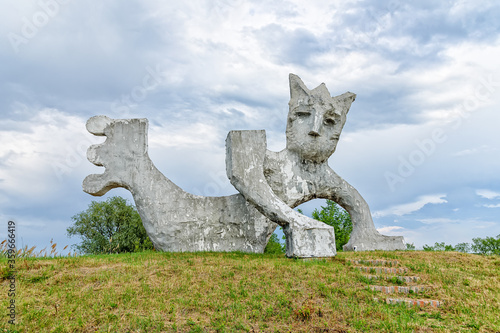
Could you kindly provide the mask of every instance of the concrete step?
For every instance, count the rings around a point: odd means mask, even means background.
[[[382,266],[387,266],[392,267],[399,266],[399,261],[395,260],[382,260],[376,259],[378,260],[347,260],[352,264],[359,265],[363,265]]]
[[[409,292],[417,293],[422,292],[427,289],[428,289],[428,287],[422,286],[370,286],[370,289],[376,291],[380,291],[387,294],[394,293],[411,293]]]
[[[354,268],[364,272],[371,273],[373,272],[379,274],[403,274],[408,272],[409,271],[407,268],[403,267],[373,267],[359,266],[355,266]]]
[[[373,299],[378,302],[381,301],[386,303],[387,304],[405,304],[408,306],[416,306],[421,307],[425,306],[438,307],[444,306],[442,301],[434,300],[423,300],[425,299],[417,300],[412,299],[396,298],[388,298],[380,300],[381,299],[375,298]]]
[[[396,278],[406,283],[417,282],[421,279],[420,278],[419,276],[391,276],[371,275],[364,275],[366,278],[374,280],[386,280],[390,281],[392,278]]]

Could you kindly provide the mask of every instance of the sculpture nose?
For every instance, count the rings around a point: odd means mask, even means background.
[[[307,134],[316,137],[322,135],[320,134],[321,124],[321,118],[323,118],[316,113],[318,112],[314,112],[313,123],[313,125],[311,131]]]
[[[309,132],[308,135],[316,137],[321,135],[316,131],[313,130]]]

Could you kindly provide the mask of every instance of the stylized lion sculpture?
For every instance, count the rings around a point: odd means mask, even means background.
[[[105,143],[91,146],[88,151],[88,161],[106,168],[105,173],[89,175],[83,182],[83,191],[99,197],[114,187],[124,187],[131,192],[148,235],[157,249],[168,251],[229,251],[262,252],[278,223],[282,226],[286,237],[287,257],[328,257],[336,255],[334,228],[296,212],[293,208],[312,199],[321,198],[333,200],[349,212],[353,223],[353,229],[349,242],[344,246],[344,250],[396,250],[406,248],[402,236],[384,236],[376,232],[368,205],[359,193],[328,166],[328,159],[335,150],[350,107],[356,96],[349,92],[332,98],[324,83],[310,91],[297,75],[290,74],[290,88],[291,94],[286,132],[287,143],[284,151],[274,152],[267,150],[265,131],[231,131],[226,140],[226,170],[230,181],[240,194],[221,197],[202,197],[185,192],[162,174],[154,165],[147,154],[147,129],[148,123],[146,119],[113,119],[103,116],[91,117],[87,123],[89,133],[107,137]]]

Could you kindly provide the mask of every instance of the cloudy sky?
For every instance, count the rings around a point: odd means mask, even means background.
[[[18,245],[45,247],[52,239],[60,245],[73,244],[79,240],[65,236],[73,215],[87,208],[91,201],[118,195],[133,200],[127,191],[116,188],[103,197],[92,197],[82,191],[81,182],[88,174],[104,172],[86,160],[86,147],[104,140],[86,132],[85,123],[89,117],[102,114],[114,118],[149,118],[149,155],[163,173],[186,191],[202,195],[228,195],[236,192],[225,176],[225,138],[229,130],[266,129],[269,149],[276,151],[284,148],[289,95],[288,73],[298,74],[310,89],[324,82],[333,96],[352,91],[358,95],[350,110],[337,150],[328,162],[336,172],[358,189],[370,205],[376,226],[383,234],[402,235],[419,248],[425,244],[470,242],[475,237],[500,235],[500,20],[500,3],[491,1],[421,1],[415,2],[381,1],[249,1],[245,0],[191,1],[77,1],[66,0],[0,1],[0,221],[0,239],[7,237],[7,220],[17,221]],[[316,200],[303,207],[306,214],[325,203]]]

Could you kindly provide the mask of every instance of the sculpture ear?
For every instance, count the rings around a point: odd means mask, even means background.
[[[291,100],[302,98],[309,96],[309,90],[305,85],[301,79],[297,75],[290,73],[289,76],[290,92]]]
[[[339,100],[341,103],[345,105],[345,114],[346,112],[346,115],[349,110],[352,103],[353,102],[355,101],[356,95],[356,94],[349,92],[347,92],[343,94],[336,97],[335,98]]]
[[[347,103],[351,104],[355,100],[356,96],[356,94],[349,92],[347,92],[337,97],[339,99]]]

